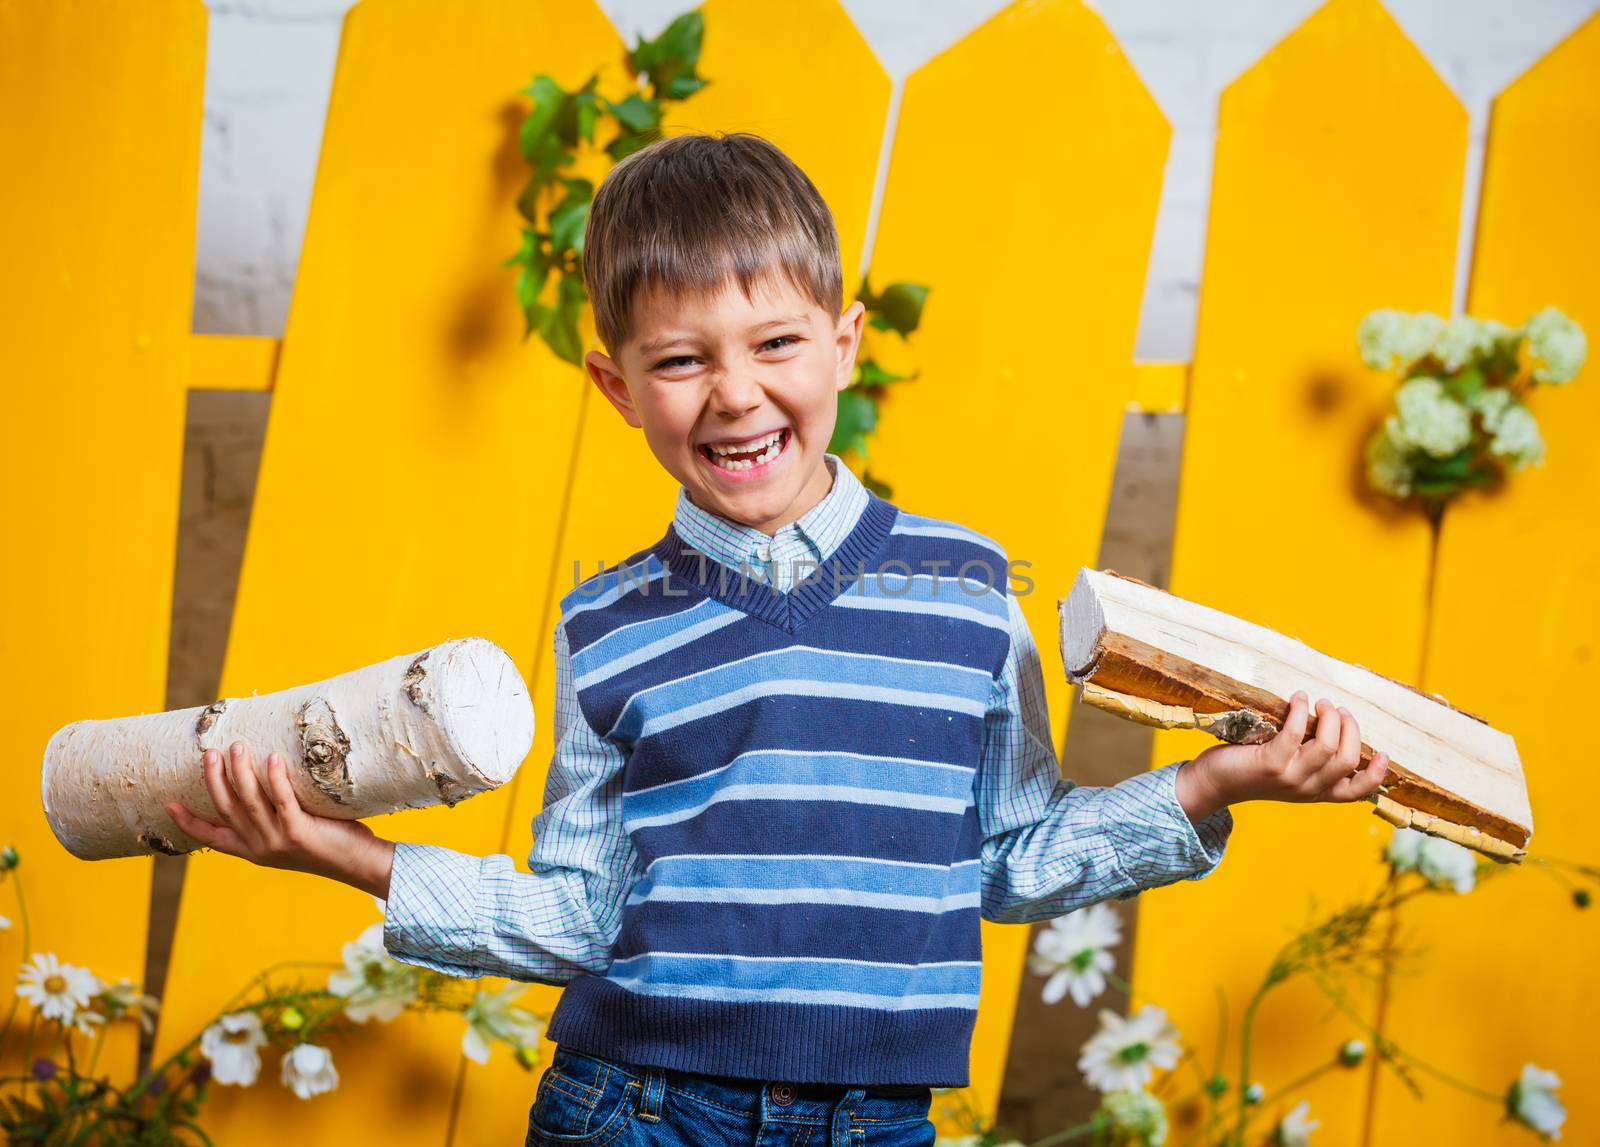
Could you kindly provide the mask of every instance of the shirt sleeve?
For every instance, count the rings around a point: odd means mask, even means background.
[[[1176,797],[1176,775],[1188,761],[1174,762],[1108,786],[1082,786],[1062,776],[1053,743],[1038,650],[1016,597],[1008,593],[1012,645],[986,714],[982,757],[975,779],[975,796],[981,831],[981,916],[996,922],[1025,923],[1049,919],[1108,898],[1129,899],[1145,889],[1208,875],[1221,861],[1234,821],[1226,806],[1194,825]]]
[[[565,624],[557,623],[554,639],[557,675],[554,715],[555,749],[547,777],[542,809],[532,820],[533,843],[526,873],[517,871],[510,855],[479,857],[432,845],[397,842],[384,921],[384,947],[399,961],[467,979],[490,975],[559,985],[587,972],[602,972],[609,965],[623,907],[634,880],[635,853],[621,821],[621,785],[627,750],[593,731],[576,701]]]

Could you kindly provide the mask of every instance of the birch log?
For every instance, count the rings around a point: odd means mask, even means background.
[[[173,823],[164,806],[175,799],[213,822],[220,819],[203,780],[202,754],[211,747],[225,753],[236,740],[251,745],[264,786],[267,753],[281,753],[300,804],[317,815],[345,819],[455,802],[506,783],[529,752],[534,736],[534,715],[528,691],[512,659],[492,641],[473,637],[453,640],[308,685],[264,695],[219,700],[207,706],[116,719],[82,720],[64,726],[51,737],[44,752],[41,788],[46,817],[58,840],[75,856],[88,860],[159,853],[179,855],[204,847]]]
[[[1383,819],[1461,843],[1496,859],[1521,861],[1532,832],[1531,810],[1522,768],[1512,737],[1438,696],[1324,654],[1291,637],[1189,601],[1113,571],[1081,570],[1067,598],[1059,600],[1062,659],[1070,681],[1084,685],[1083,700],[1120,716],[1159,728],[1195,727],[1234,743],[1258,743],[1278,733],[1294,691],[1305,690],[1312,704],[1322,696],[1350,710],[1362,731],[1361,766],[1379,749],[1391,756],[1386,780],[1370,799]],[[1306,735],[1316,731],[1314,711]]]

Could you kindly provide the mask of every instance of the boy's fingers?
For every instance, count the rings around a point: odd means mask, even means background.
[[[1360,767],[1360,751],[1361,747],[1359,725],[1349,711],[1340,709],[1340,735],[1336,752],[1319,771],[1316,781],[1319,790],[1331,789],[1334,784]]]
[[[254,754],[247,742],[239,741],[232,744],[229,759],[231,781],[240,803],[253,821],[263,829],[269,825],[271,816],[256,770]]]
[[[1284,760],[1290,759],[1303,741],[1308,720],[1307,695],[1302,691],[1297,691],[1291,696],[1288,715],[1283,727],[1274,739],[1274,750]]]
[[[1341,729],[1341,721],[1339,710],[1330,702],[1325,699],[1318,699],[1318,725],[1315,740],[1319,748],[1330,755],[1337,751]]]
[[[1335,783],[1329,791],[1328,798],[1333,801],[1348,802],[1365,799],[1377,790],[1387,775],[1388,755],[1380,752],[1374,754],[1367,766],[1351,776],[1342,778]]]
[[[217,750],[207,750],[203,758],[203,774],[206,785],[218,814],[226,821],[232,822],[237,814],[235,798],[222,763],[221,753]]]
[[[287,775],[287,767],[281,754],[272,751],[268,758],[268,781],[274,801],[281,816],[287,823],[303,812]]]
[[[180,829],[205,846],[236,855],[244,855],[245,849],[243,842],[229,826],[215,823],[190,811],[181,803],[173,802],[167,805],[167,809]]]

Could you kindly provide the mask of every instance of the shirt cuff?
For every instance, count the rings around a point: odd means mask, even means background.
[[[396,842],[385,910],[383,938],[385,948],[394,959],[457,977],[476,978],[484,973],[472,963],[476,952],[480,858],[438,846],[404,842]]]
[[[1126,899],[1144,889],[1158,887],[1183,879],[1198,880],[1210,874],[1222,860],[1234,822],[1230,808],[1223,806],[1196,824],[1191,822],[1176,794],[1176,775],[1186,761],[1179,761],[1131,777],[1111,786],[1107,793],[1105,829],[1116,850],[1122,869],[1134,887],[1118,897]]]

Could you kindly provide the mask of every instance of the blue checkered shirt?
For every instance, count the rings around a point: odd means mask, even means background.
[[[622,909],[640,868],[620,814],[625,753],[590,727],[577,705],[564,626],[555,626],[555,745],[541,809],[533,819],[528,873],[518,872],[510,855],[475,856],[435,845],[397,842],[382,933],[387,951],[403,962],[462,977],[495,976],[557,984],[608,967]],[[1107,786],[1082,786],[1062,776],[1053,744],[1039,653],[1015,595],[1009,593],[1011,648],[989,703],[974,794],[984,838],[981,846],[982,916],[992,921],[1023,923],[1053,918],[1105,899],[1127,899],[1146,889],[1206,876],[1220,863],[1234,822],[1226,807],[1193,824],[1176,798],[1175,780],[1181,760]],[[829,492],[801,517],[771,535],[707,512],[680,487],[672,523],[686,545],[785,592],[827,558],[855,526],[869,499],[866,489],[836,454],[824,455],[833,480]]]

